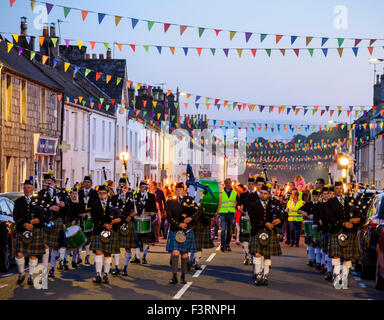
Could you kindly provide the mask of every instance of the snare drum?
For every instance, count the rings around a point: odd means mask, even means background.
[[[79,226],[72,226],[67,229],[65,233],[67,242],[67,248],[72,249],[76,249],[82,246],[86,243],[87,240],[84,234]]]
[[[312,231],[313,221],[311,220],[307,220],[305,221],[304,222],[304,231],[305,237],[309,237],[312,236]]]
[[[92,220],[90,219],[86,219],[88,220],[84,220],[84,231],[85,233],[92,232],[94,228],[94,225]]]
[[[219,206],[220,200],[220,188],[218,183],[216,180],[212,180],[200,179],[199,182],[204,185],[208,185],[208,186],[211,190],[214,196],[214,198],[208,191],[205,195],[204,193],[202,200],[201,198],[201,206],[204,210],[206,214],[210,216],[214,216],[217,212]]]
[[[240,220],[241,233],[244,234],[249,234],[250,232],[251,226],[249,217],[243,216],[242,216]]]
[[[317,227],[318,227],[317,225],[313,225],[312,228],[312,237],[313,241],[317,241],[318,239],[318,234]]]
[[[141,234],[146,234],[151,232],[151,217],[146,215],[144,216],[135,216],[134,219],[134,228],[136,233]]]

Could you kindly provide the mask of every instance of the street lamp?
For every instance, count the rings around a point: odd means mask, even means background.
[[[339,164],[344,167],[348,166],[350,161],[349,161],[348,157],[344,156],[343,156],[339,158]]]
[[[120,153],[120,160],[121,160],[123,165],[124,171],[123,173],[126,173],[127,171],[127,162],[129,158],[129,153],[125,151],[124,151]]]

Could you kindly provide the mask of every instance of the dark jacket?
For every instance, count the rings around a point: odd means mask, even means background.
[[[48,221],[45,210],[39,206],[38,202],[38,198],[34,197],[31,198],[31,202],[28,204],[24,195],[15,201],[13,212],[13,217],[16,224],[16,230],[19,232],[23,232],[27,230],[27,229],[23,227],[23,223],[29,223],[32,219],[36,218],[40,220],[40,223],[34,225],[34,228],[39,229],[44,227],[44,223]]]
[[[47,216],[50,220],[58,218],[60,218],[64,219],[66,212],[66,208],[60,208],[60,210],[56,212],[49,209],[53,206],[57,204],[57,200],[62,201],[67,205],[67,201],[68,199],[62,192],[58,192],[57,189],[53,191],[53,196],[51,197],[48,191],[48,189],[41,189],[38,193],[38,200],[40,207],[42,207],[45,211],[46,209]]]
[[[120,210],[121,216],[122,221],[118,224],[121,225],[126,222],[126,218],[134,211],[133,197],[133,193],[132,192],[128,192],[124,194],[125,198],[125,200],[118,194],[114,195],[110,200],[112,204],[112,206],[119,210]]]
[[[94,201],[90,204],[91,210],[91,214],[92,220],[94,224],[94,231],[93,231],[95,235],[100,234],[105,228],[103,225],[106,223],[111,223],[112,220],[120,217],[122,215],[121,214],[120,210],[113,207],[111,202],[108,199],[105,212],[104,213],[102,205],[100,200],[99,199]],[[119,228],[119,224],[114,224],[113,226],[113,230],[117,232]]]
[[[81,203],[77,203],[70,201],[69,201],[66,207],[66,213],[63,220],[64,220],[64,224],[71,223],[75,220],[75,221],[79,221],[80,219],[80,214],[84,213],[83,212]]]
[[[95,190],[91,188],[89,191],[88,196],[88,208],[90,205],[90,203],[98,199],[99,199],[98,192]],[[84,189],[82,189],[78,191],[79,197],[79,202],[83,204],[85,208],[85,201],[86,202]]]
[[[188,224],[187,229],[192,227],[195,221],[199,219],[203,212],[201,207],[196,203],[192,197],[188,196],[184,196],[182,199],[182,204],[179,203],[178,199],[171,199],[167,200],[166,205],[167,218],[170,224],[170,230],[175,231],[183,230],[178,225],[183,222],[185,218],[190,217],[192,218],[192,221]]]
[[[350,218],[360,218],[359,212],[350,206],[350,198],[344,197],[344,208],[336,196],[330,199],[326,202],[325,209],[325,214],[330,234],[331,233],[336,233],[342,229],[345,231],[357,232],[358,227],[355,223],[352,229],[346,229],[341,225],[345,222],[349,222]]]
[[[137,216],[140,216],[144,211],[147,212],[152,212],[157,213],[156,200],[156,198],[154,194],[150,192],[147,192],[147,199],[145,200],[143,199],[141,194],[140,191],[135,191],[134,194],[134,199],[136,207],[137,212]],[[152,220],[156,219],[156,214],[151,217]]]

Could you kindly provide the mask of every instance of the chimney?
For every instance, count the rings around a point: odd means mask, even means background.
[[[90,58],[90,54],[88,52],[86,55],[86,60],[89,60]]]
[[[376,76],[376,85],[380,85],[380,76],[378,73]]]
[[[95,53],[92,54],[92,59],[95,60],[97,59],[97,54]]]
[[[49,36],[48,29],[48,24],[46,23],[44,23],[43,30],[43,35],[44,37],[48,37]]]
[[[51,23],[50,26],[50,37],[56,37],[56,34],[55,23]]]
[[[21,20],[20,35],[25,36],[27,36],[28,27],[27,26],[27,19],[24,15],[22,18],[21,16]]]
[[[111,58],[112,60],[112,54],[111,49],[108,49],[107,52],[106,58],[110,60]]]
[[[103,54],[99,54],[99,60],[103,60],[104,59],[104,55]]]

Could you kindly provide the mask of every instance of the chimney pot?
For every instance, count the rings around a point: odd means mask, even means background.
[[[24,15],[22,18],[21,16],[21,29],[20,33],[21,35],[26,36],[27,34],[27,19]]]
[[[48,29],[48,24],[46,23],[44,23],[43,30],[43,35],[44,37],[48,37],[49,36]]]
[[[103,54],[99,54],[99,60],[103,60],[104,59],[104,55]]]
[[[50,26],[50,37],[56,37],[56,32],[54,31],[56,31],[55,27],[55,23],[51,23]]]
[[[380,83],[380,75],[378,75],[380,74],[376,75],[376,85],[379,85]]]
[[[89,60],[90,59],[90,55],[91,54],[87,53],[85,58],[87,59],[85,60]]]
[[[108,48],[107,53],[106,57],[107,55],[107,59],[112,59],[112,54],[111,49],[109,49]]]
[[[95,53],[92,54],[92,59],[97,59],[97,54]]]

